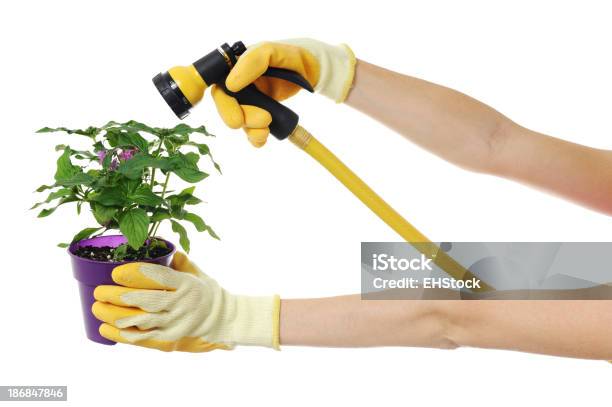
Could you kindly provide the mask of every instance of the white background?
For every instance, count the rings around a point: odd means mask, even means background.
[[[59,135],[34,135],[34,130],[46,125],[76,127],[132,118],[163,127],[178,123],[151,84],[151,76],[176,64],[188,64],[224,42],[261,40],[303,36],[350,44],[359,58],[408,74],[456,88],[491,105],[527,127],[590,146],[612,148],[611,108],[612,78],[610,6],[608,2],[389,2],[277,1],[175,2],[111,2],[20,1],[0,4],[2,149],[0,156],[3,266],[0,271],[0,385],[68,385],[70,405],[184,405],[348,405],[352,404],[401,405],[609,405],[612,366],[604,363],[490,350],[462,349],[451,351],[406,348],[350,349],[284,348],[282,352],[253,348],[203,354],[169,354],[127,346],[102,347],[84,339],[77,289],[66,253],[54,246],[93,221],[87,214],[77,218],[69,205],[40,221],[27,209],[38,197],[31,190],[52,179],[56,156],[54,144],[86,140]],[[308,157],[289,144],[272,140],[264,149],[253,150],[240,132],[224,128],[208,95],[187,120],[192,125],[206,124],[218,137],[209,141],[224,175],[210,177],[197,188],[208,202],[198,210],[223,238],[218,242],[192,231],[192,258],[230,291],[248,294],[280,293],[284,298],[325,296],[359,292],[360,241],[395,241],[399,238]],[[287,103],[301,114],[301,122],[429,237],[437,241],[610,241],[611,218],[505,180],[462,171],[423,151],[368,118],[322,98],[304,93]]]

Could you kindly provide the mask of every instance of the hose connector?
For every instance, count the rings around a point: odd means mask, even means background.
[[[288,138],[292,143],[298,147],[303,150],[306,148],[313,136],[305,129],[298,124]]]

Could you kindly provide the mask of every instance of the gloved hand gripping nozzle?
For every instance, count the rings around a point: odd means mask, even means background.
[[[178,117],[182,119],[188,115],[191,108],[201,100],[206,88],[214,84],[221,86],[227,94],[237,99],[240,104],[257,106],[269,112],[272,117],[270,128],[270,133],[280,140],[287,138],[298,126],[299,118],[297,114],[274,99],[258,90],[254,83],[237,92],[230,92],[225,85],[225,79],[236,62],[238,57],[246,51],[244,44],[239,41],[230,46],[226,43],[188,66],[176,66],[154,77],[153,82],[164,99]],[[310,83],[297,73],[286,69],[269,67],[263,75],[289,81],[311,92],[314,91]]]

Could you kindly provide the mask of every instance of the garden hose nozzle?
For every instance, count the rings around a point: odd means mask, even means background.
[[[299,118],[297,114],[267,95],[259,91],[253,83],[238,92],[230,92],[225,85],[225,79],[241,54],[246,51],[245,45],[239,41],[230,46],[226,43],[188,66],[174,66],[167,71],[154,76],[153,82],[164,99],[178,117],[182,119],[188,115],[191,108],[201,100],[207,87],[215,84],[222,87],[226,93],[236,98],[240,104],[257,106],[269,112],[272,117],[270,132],[278,139],[285,139],[294,131],[298,124]],[[314,91],[309,82],[296,72],[280,68],[271,67],[262,75],[290,81],[311,92]]]
[[[429,258],[443,270],[457,280],[467,280],[476,277],[428,239],[389,205],[332,153],[302,127],[298,124],[299,118],[297,114],[274,99],[258,90],[253,83],[238,92],[230,92],[225,85],[225,79],[241,54],[247,50],[241,41],[230,46],[226,43],[189,66],[178,66],[157,75],[153,79],[154,84],[177,116],[182,119],[189,113],[189,109],[200,101],[206,88],[213,84],[220,85],[227,94],[234,97],[242,105],[253,105],[268,111],[273,118],[269,128],[272,135],[281,140],[288,138],[294,144],[313,157],[360,200],[404,239]],[[298,73],[285,69],[269,67],[263,75],[283,79],[294,83],[313,93],[313,87]],[[487,291],[494,289],[481,280],[481,288],[473,291]]]

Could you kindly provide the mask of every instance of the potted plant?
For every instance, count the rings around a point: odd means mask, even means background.
[[[47,192],[47,198],[31,207],[49,206],[39,212],[38,217],[50,216],[59,206],[73,202],[79,215],[84,208],[91,212],[97,224],[77,232],[69,243],[59,243],[60,247],[67,248],[72,261],[73,275],[78,281],[87,337],[97,343],[114,344],[99,335],[99,323],[90,310],[94,300],[93,291],[98,284],[113,284],[111,272],[117,265],[132,261],[141,261],[169,265],[175,246],[168,241],[157,236],[159,225],[165,221],[170,222],[173,231],[178,234],[180,246],[188,253],[190,244],[183,222],[190,222],[198,232],[206,232],[218,240],[217,234],[201,217],[187,210],[187,206],[198,204],[202,201],[194,195],[195,186],[191,185],[177,193],[168,186],[172,177],[179,178],[189,184],[198,183],[209,175],[197,166],[202,155],[220,172],[220,167],[214,160],[207,144],[192,140],[191,135],[211,136],[203,126],[194,128],[182,123],[172,128],[156,128],[134,121],[122,123],[112,121],[101,127],[89,127],[85,129],[41,128],[37,133],[61,132],[88,137],[92,143],[89,150],[76,150],[65,144],[56,145],[56,151],[60,151],[53,183],[40,186],[36,192]]]

